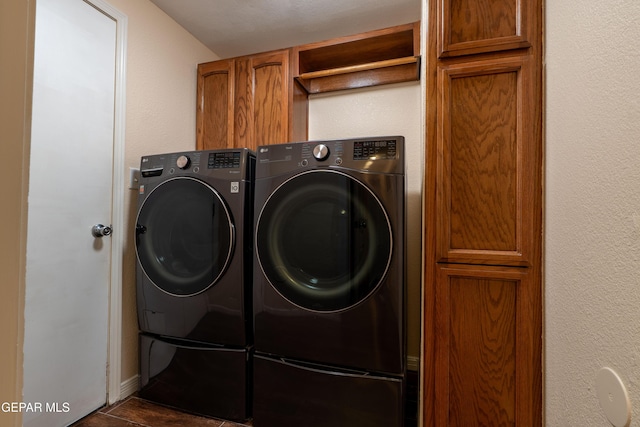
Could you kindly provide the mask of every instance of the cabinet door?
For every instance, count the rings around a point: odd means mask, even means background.
[[[196,123],[196,149],[204,150],[228,148],[233,146],[233,133],[234,129],[233,122],[234,98],[233,90],[234,60],[225,60],[198,64],[197,96]]]
[[[436,298],[435,385],[436,389],[434,409],[436,426],[462,427],[473,426],[541,426],[540,395],[534,392],[541,389],[541,313],[539,309],[541,294],[536,269],[455,265],[439,265],[437,269]]]
[[[529,79],[531,62],[526,55],[508,55],[494,59],[441,65],[438,70],[439,101],[437,178],[438,186],[438,262],[529,266],[535,263],[535,219],[537,214],[535,193],[537,186],[537,143],[534,128],[535,110],[529,106],[534,97]]]
[[[235,77],[234,142],[234,147],[244,147],[254,150],[260,145],[266,145],[287,142],[289,133],[289,82],[290,78],[289,61],[289,50],[278,51],[244,57],[236,59]]]
[[[532,32],[536,29],[534,16],[539,3],[535,0],[438,0],[439,15],[441,18],[441,29],[438,33],[438,53],[440,57],[446,57],[491,52],[530,47],[535,36]]]

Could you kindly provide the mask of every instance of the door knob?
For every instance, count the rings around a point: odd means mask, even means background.
[[[92,235],[97,238],[100,238],[104,236],[109,236],[112,232],[112,227],[110,226],[105,226],[102,224],[97,224],[92,227]]]

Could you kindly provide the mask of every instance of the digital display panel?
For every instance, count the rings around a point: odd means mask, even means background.
[[[354,144],[353,156],[354,160],[366,160],[389,159],[396,159],[396,140],[372,140],[370,141],[355,141]]]
[[[219,153],[210,153],[208,160],[208,169],[220,169],[239,168],[241,160],[241,152],[221,152]]]

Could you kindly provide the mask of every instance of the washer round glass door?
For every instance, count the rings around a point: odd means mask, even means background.
[[[234,231],[232,221],[224,201],[212,187],[196,179],[185,177],[179,177],[168,180],[157,187],[147,196],[139,210],[136,227],[136,250],[139,262],[145,274],[158,288],[172,295],[183,296],[195,295],[205,290],[214,284],[223,273],[230,259],[233,249]]]
[[[283,297],[299,307],[316,311],[338,311],[355,305],[370,295],[382,280],[388,268],[392,252],[392,238],[389,220],[378,198],[361,182],[341,172],[323,170],[306,172],[289,179],[274,191],[265,204],[258,219],[256,233],[257,256],[262,269],[271,284]]]

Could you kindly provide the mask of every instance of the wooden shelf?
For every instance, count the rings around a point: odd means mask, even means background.
[[[301,46],[294,48],[294,77],[309,94],[319,93],[409,81],[420,80],[420,22],[408,24]]]

